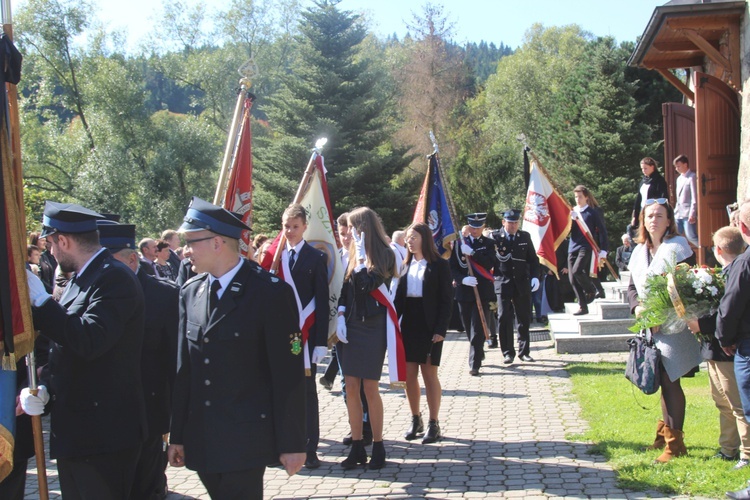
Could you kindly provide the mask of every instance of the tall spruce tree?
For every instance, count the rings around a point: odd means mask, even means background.
[[[322,0],[302,13],[298,36],[299,56],[277,94],[270,99],[266,109],[270,130],[258,137],[256,149],[256,226],[269,229],[278,227],[283,208],[292,200],[309,158],[311,145],[321,136],[329,139],[324,151],[331,198],[336,214],[358,206],[368,206],[377,211],[388,229],[407,224],[417,192],[397,184],[396,177],[408,164],[410,159],[403,148],[393,145],[390,140],[393,129],[390,111],[388,76],[371,57],[372,52],[367,50],[367,33],[358,16],[338,9],[336,0]]]

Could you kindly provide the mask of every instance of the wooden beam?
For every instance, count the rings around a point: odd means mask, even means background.
[[[738,23],[732,23],[729,27],[729,37],[728,41],[729,57],[730,62],[733,69],[731,73],[730,84],[736,91],[740,91],[742,86],[741,77],[740,48],[740,27]]]
[[[696,66],[704,66],[704,58],[702,55],[690,58],[672,59],[665,58],[643,59],[642,66],[648,69],[679,69],[688,68]]]
[[[699,35],[697,31],[690,29],[683,29],[678,31],[681,35],[682,34],[694,43],[713,61],[724,68],[727,72],[732,72],[732,66],[728,59],[725,57],[704,38]]]
[[[713,16],[714,15],[684,17],[668,19],[667,24],[670,28],[676,31],[683,29],[708,30],[726,30],[730,24],[739,22],[739,14],[735,15]]]
[[[693,91],[689,87],[670,71],[666,69],[656,69],[656,70],[691,101],[694,102],[695,98]]]
[[[654,42],[651,46],[655,49],[662,52],[693,52],[701,50],[693,43],[689,40],[680,40],[676,41],[668,41]],[[717,50],[719,47],[719,41],[708,40]]]

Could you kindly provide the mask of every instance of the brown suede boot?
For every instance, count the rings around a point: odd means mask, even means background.
[[[655,440],[653,444],[643,448],[643,451],[659,450],[664,448],[666,444],[663,434],[663,429],[665,426],[665,422],[660,419],[657,423]]]
[[[672,429],[668,426],[664,425],[662,432],[666,442],[666,445],[664,451],[655,461],[661,463],[665,463],[671,460],[672,458],[682,456],[687,454],[687,450],[684,443],[684,433],[679,430]]]

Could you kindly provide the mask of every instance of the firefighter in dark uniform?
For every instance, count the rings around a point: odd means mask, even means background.
[[[299,471],[306,459],[305,405],[305,376],[296,300],[290,286],[255,263],[240,257],[239,240],[243,229],[250,229],[228,211],[194,197],[181,227],[197,276],[187,281],[181,290],[177,366],[168,457],[172,466],[186,466],[197,473],[212,498],[262,499],[264,467],[281,461],[289,476]]]
[[[498,334],[505,364],[512,363],[516,355],[514,347],[514,322],[518,320],[518,356],[522,361],[533,362],[530,352],[529,326],[531,318],[531,293],[539,288],[540,284],[538,277],[539,261],[529,233],[519,229],[521,212],[517,210],[508,210],[503,215],[503,228],[492,233],[496,246],[497,264],[494,271],[498,308]]]
[[[495,299],[492,278],[492,269],[495,264],[495,246],[492,240],[481,235],[486,219],[486,213],[474,213],[467,215],[469,235],[454,242],[454,246],[450,260],[451,272],[455,288],[455,298],[457,302],[463,325],[470,343],[469,365],[471,376],[478,376],[484,356],[485,334],[476,300],[475,289],[477,289],[485,319],[490,315],[489,303]],[[474,276],[469,276],[469,269],[470,261],[474,262],[473,271]]]
[[[153,500],[165,498],[167,493],[167,479],[165,473],[167,458],[163,435],[169,432],[171,409],[171,397],[176,367],[177,332],[179,320],[178,308],[179,300],[179,287],[169,280],[149,275],[140,264],[135,237],[135,224],[117,224],[106,221],[99,221],[100,243],[109,249],[114,258],[128,266],[135,274],[143,291],[145,302],[145,317],[143,346],[141,358],[141,369],[148,426],[148,434],[141,451],[130,496],[131,500]]]
[[[140,364],[144,322],[144,297],[135,275],[100,245],[96,222],[101,215],[78,205],[47,202],[44,212],[42,236],[46,237],[62,271],[75,273],[58,303],[51,299],[38,278],[31,274],[28,279],[35,328],[51,341],[49,361],[42,373],[39,394],[32,397],[25,388],[21,395],[22,408],[29,414],[41,414],[46,402],[51,415],[50,456],[56,458],[62,496],[67,499],[128,499],[141,446],[146,434],[146,420]]]

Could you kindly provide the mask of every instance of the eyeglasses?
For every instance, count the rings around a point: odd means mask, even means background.
[[[193,246],[195,243],[211,239],[215,237],[216,236],[209,236],[207,237],[189,240],[187,238],[185,241],[185,246]]]
[[[668,199],[666,198],[658,198],[654,199],[647,199],[644,206],[648,206],[653,204],[666,205],[668,204]]]

